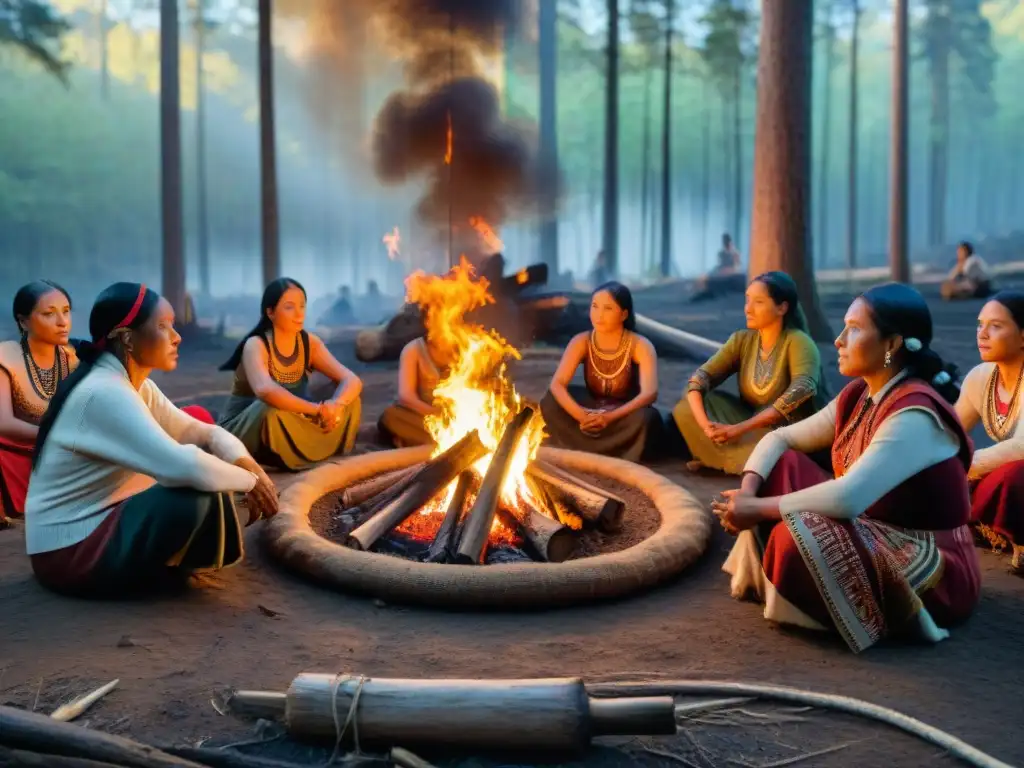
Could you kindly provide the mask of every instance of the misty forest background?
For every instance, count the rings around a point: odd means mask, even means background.
[[[608,232],[604,206],[617,201],[617,271],[632,280],[694,275],[712,266],[722,232],[732,232],[745,259],[749,249],[759,3],[749,0],[557,0],[555,46],[540,46],[538,0],[524,0],[527,22],[507,35],[504,60],[496,64],[505,113],[533,125],[539,117],[543,56],[554,55],[557,150],[566,188],[558,210],[558,268],[584,277]],[[86,306],[99,289],[118,279],[161,281],[160,17],[158,0],[52,0],[68,25],[52,30],[68,68],[53,71],[33,40],[13,40],[4,18],[18,0],[0,2],[0,296],[37,277],[58,279]],[[402,84],[401,66],[369,29],[345,36],[346,59],[357,64],[358,79],[338,77],[330,57],[312,55],[312,40],[324,41],[314,0],[279,0],[272,4],[281,272],[304,282],[313,299],[348,283],[361,293],[370,279],[397,296],[406,269],[437,264],[439,247],[414,221],[417,186],[385,186],[373,178],[368,140],[378,106]],[[1016,0],[912,0],[911,9],[909,245],[912,261],[948,265],[959,238],[995,245],[1024,237],[1024,97],[1024,4]],[[262,290],[257,32],[257,0],[188,0],[180,5],[180,73],[186,285],[198,297],[258,295]],[[883,265],[887,258],[893,4],[884,0],[816,0],[813,71],[812,252],[817,270]],[[540,261],[540,223],[512,220],[500,228],[513,267]],[[606,70],[617,59],[619,78],[616,174],[605,174]],[[389,262],[382,237],[397,225],[402,233],[402,263]],[[665,126],[671,137],[667,208],[662,177]],[[619,8],[618,45],[609,51],[609,6]],[[856,164],[849,163],[851,107],[856,108]],[[669,248],[662,244],[664,215],[671,218]],[[666,77],[672,106],[666,116]]]

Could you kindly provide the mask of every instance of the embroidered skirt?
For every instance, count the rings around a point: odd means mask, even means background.
[[[31,470],[32,445],[18,443],[0,438],[0,522],[7,517],[23,517],[25,501]]]
[[[942,531],[914,530],[897,527],[866,516],[851,520],[837,520],[813,513],[784,514],[782,522],[763,524],[740,535],[723,569],[732,576],[733,597],[753,596],[765,604],[766,619],[812,629],[836,629],[854,652],[862,652],[887,636],[905,634],[936,642],[949,635],[943,628],[963,621],[973,612],[980,595],[980,569],[968,526]],[[787,450],[761,489],[762,496],[780,496],[832,478],[806,455]]]
[[[239,562],[243,555],[242,529],[230,494],[202,492],[190,489],[155,486],[114,506],[97,529],[81,542],[61,549],[30,556],[34,572],[41,583],[54,591],[79,596],[111,597],[146,592],[174,583],[181,583],[193,572],[223,569]]]
[[[661,440],[663,429],[662,415],[653,407],[642,408],[611,424],[599,434],[590,435],[581,431],[578,423],[557,401],[549,391],[539,402],[550,444],[558,447],[610,456],[636,462],[656,452]],[[568,392],[580,406],[587,409],[611,409],[622,403],[602,401],[594,398],[584,386],[571,385]]]
[[[424,425],[424,417],[418,413],[397,403],[393,403],[384,410],[378,422],[378,430],[382,436],[399,448],[404,447],[424,445],[430,445],[434,442]]]
[[[998,548],[1024,547],[1024,460],[1005,464],[984,477],[972,488],[972,522],[989,542]]]

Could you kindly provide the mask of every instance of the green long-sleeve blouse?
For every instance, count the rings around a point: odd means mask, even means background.
[[[771,405],[789,421],[798,421],[819,410],[825,403],[826,397],[819,351],[812,339],[804,332],[787,328],[780,336],[766,360],[762,358],[759,332],[752,330],[741,330],[732,334],[723,347],[695,372],[689,381],[687,391],[699,391],[705,393],[714,389],[735,373],[738,377],[738,386],[741,399],[756,411]]]

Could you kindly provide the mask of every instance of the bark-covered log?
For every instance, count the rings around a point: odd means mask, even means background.
[[[117,736],[54,720],[46,716],[6,706],[0,706],[0,744],[11,749],[69,757],[75,757],[101,762],[105,762],[126,768],[205,768],[200,764],[165,753],[152,747]]]
[[[509,422],[494,453],[473,506],[467,514],[457,550],[455,562],[462,564],[474,564],[483,562],[486,553],[488,537],[498,506],[502,489],[508,470],[508,464],[534,413],[532,407],[525,407]]]
[[[343,491],[341,498],[343,508],[347,510],[374,499],[384,492],[390,491],[400,486],[404,489],[403,481],[411,478],[423,465],[418,464],[411,467],[380,474],[351,486]],[[402,491],[398,490],[393,496]]]
[[[415,467],[415,471],[409,473],[400,479],[391,486],[383,489],[376,495],[364,500],[354,506],[343,505],[343,510],[339,516],[349,518],[361,524],[379,512],[384,506],[398,497],[410,487],[416,478],[418,471],[422,469],[424,465],[420,464]]]
[[[517,510],[509,510],[509,516],[513,517],[525,538],[544,562],[563,562],[569,558],[576,546],[577,537],[573,530],[560,522],[530,506],[523,511]]]
[[[636,331],[651,342],[659,356],[703,361],[715,354],[723,346],[719,342],[666,325],[641,315],[636,315]]]
[[[625,500],[590,483],[574,474],[543,460],[535,460],[526,472],[540,482],[543,487],[558,500],[565,502],[583,518],[586,523],[593,526],[606,533],[614,533],[621,530],[625,506]]]
[[[399,525],[413,513],[421,508],[458,476],[486,454],[486,450],[475,429],[450,448],[424,465],[416,474],[408,487],[403,493],[386,504],[367,521],[351,532],[346,542],[348,546],[365,551],[369,550],[377,540]]]
[[[454,492],[449,502],[444,518],[436,536],[429,548],[425,560],[429,562],[441,563],[449,561],[455,555],[456,536],[467,498],[473,479],[473,472],[468,470],[459,475]]]

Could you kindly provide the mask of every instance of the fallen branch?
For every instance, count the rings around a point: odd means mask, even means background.
[[[812,752],[762,764],[757,768],[782,768],[786,766],[794,765],[800,762],[835,752],[847,748],[852,743],[843,743]]]
[[[112,763],[80,758],[39,753],[31,751],[13,750],[0,745],[0,766],[7,768],[123,768]]]
[[[80,716],[101,698],[111,691],[119,684],[119,678],[110,682],[70,703],[60,707],[51,714],[52,719],[64,722],[69,722]]]
[[[703,714],[730,707],[740,704],[744,704],[754,700],[749,697],[732,697],[685,704],[677,704],[675,707],[675,715],[678,720],[681,717],[685,719],[698,714]]]
[[[674,695],[738,695],[812,706],[871,719],[901,730],[936,746],[966,763],[981,768],[1013,768],[1009,764],[994,758],[950,734],[894,710],[850,697],[817,693],[789,687],[732,682],[689,680],[666,680],[650,682],[625,682],[591,683],[586,686],[590,695],[601,697]]]

